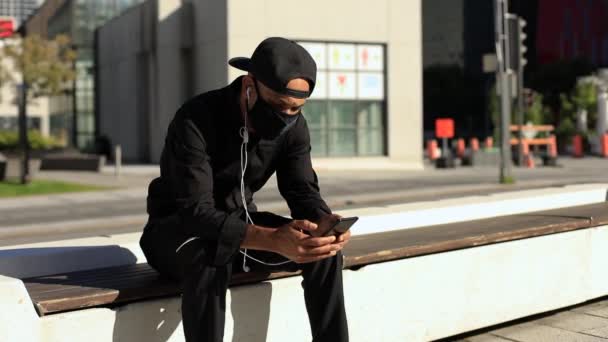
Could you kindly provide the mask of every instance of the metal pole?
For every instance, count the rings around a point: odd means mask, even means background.
[[[524,117],[525,105],[524,107],[523,90],[524,85],[523,82],[523,67],[522,63],[518,63],[518,75],[517,79],[518,83],[518,119],[519,130],[518,137],[519,142],[518,147],[519,152],[518,155],[518,163],[519,167],[523,167],[524,158],[523,153],[523,133]]]
[[[30,179],[29,170],[29,145],[27,133],[27,117],[26,113],[27,91],[27,85],[24,80],[18,87],[18,113],[19,131],[20,145],[23,153],[22,160],[22,165],[20,174],[20,178],[21,184],[25,184],[29,183]]]
[[[501,156],[499,182],[504,183],[509,183],[513,182],[511,163],[510,134],[511,98],[511,91],[509,83],[509,76],[512,72],[510,68],[510,58],[508,41],[506,16],[508,7],[508,0],[495,0],[496,46],[497,58],[499,69],[499,76],[501,84]]]
[[[20,141],[20,145],[23,153],[22,164],[20,175],[21,184],[28,184],[30,181],[29,162],[30,156],[30,151],[28,135],[27,118],[27,90],[28,86],[24,71],[25,63],[24,49],[25,49],[26,28],[23,22],[23,19],[20,19],[20,26],[19,30],[21,34],[21,50],[22,78],[18,96],[19,100],[18,107],[18,117]],[[22,16],[25,11],[24,3],[22,0],[21,5]]]

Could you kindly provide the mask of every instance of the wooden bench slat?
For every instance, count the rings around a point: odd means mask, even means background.
[[[118,269],[119,273],[113,273],[105,275],[100,275],[98,279],[91,278],[85,279],[81,278],[79,274],[74,275],[69,279],[64,279],[54,282],[53,278],[37,277],[36,281],[32,281],[29,285],[32,289],[39,293],[53,292],[59,289],[66,289],[72,287],[97,287],[102,288],[106,285],[116,285],[124,282],[128,283],[134,279],[138,279],[150,275],[155,277],[159,274],[154,270],[148,267],[135,273],[131,272],[131,269]],[[119,272],[123,270],[126,274]],[[142,266],[146,264],[138,264]],[[141,266],[138,267],[142,269]]]
[[[393,231],[354,237],[344,251],[346,268],[354,268],[374,263],[496,243],[599,226],[608,224],[608,203],[598,203],[589,205],[486,219]],[[179,295],[180,291],[177,284],[164,280],[146,264],[136,264],[25,279],[24,283],[40,315],[103,305],[115,305],[150,298]],[[235,286],[299,274],[285,272],[268,274],[268,273],[236,273],[231,280],[231,286]]]
[[[112,289],[86,288],[74,288],[60,292],[54,293],[37,293],[34,302],[36,308],[40,315],[45,315],[49,313],[60,312],[103,305],[116,304],[135,301],[141,299],[162,297],[180,295],[180,290],[176,283],[160,278],[156,272],[155,275],[148,275],[144,278]],[[300,273],[278,272],[269,275],[260,273],[241,273],[235,274],[231,281],[231,286],[242,285],[267,280],[280,278],[295,275]],[[138,264],[137,267],[146,267],[152,270],[147,264]],[[119,267],[128,270],[128,268],[136,265],[128,265]],[[32,292],[26,282],[26,287],[31,294]]]

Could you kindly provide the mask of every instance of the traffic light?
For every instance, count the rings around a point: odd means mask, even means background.
[[[524,27],[526,26],[526,22],[524,19],[518,18],[518,22],[517,41],[519,49],[518,53],[519,52],[518,56],[519,60],[519,64],[523,69],[527,63],[527,59],[525,58],[525,54],[527,50],[527,48],[524,42],[527,36],[525,32],[524,31]]]
[[[510,69],[517,71],[520,67],[523,69],[527,63],[527,59],[524,57],[527,50],[525,43],[527,36],[524,30],[526,25],[526,21],[515,15],[511,14],[508,19],[510,58]]]

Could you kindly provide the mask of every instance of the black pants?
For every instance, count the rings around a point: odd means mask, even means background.
[[[153,223],[149,223],[144,230],[140,243],[149,264],[163,275],[179,281],[182,286],[182,317],[185,336],[187,342],[222,341],[224,331],[227,288],[233,272],[242,272],[243,254],[237,253],[233,263],[223,266],[214,266],[206,260],[205,252],[209,247],[200,239],[188,243],[176,253],[177,246],[181,245],[187,237],[181,235],[174,225],[179,224],[178,218],[169,218]],[[247,265],[254,271],[289,271],[302,270],[304,295],[312,333],[313,341],[348,341],[348,331],[343,294],[342,269],[342,254],[338,252],[336,256],[312,263],[302,264],[290,263],[280,266],[266,266],[247,259]],[[291,220],[268,212],[251,213],[253,221],[259,225],[269,227],[279,227]],[[287,259],[279,255],[269,252],[249,250],[248,254],[267,262],[276,263]]]

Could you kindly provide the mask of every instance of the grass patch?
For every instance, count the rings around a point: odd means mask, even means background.
[[[37,195],[52,194],[74,192],[79,192],[105,190],[112,189],[107,187],[95,186],[48,180],[32,180],[28,185],[23,185],[17,180],[0,181],[0,198]]]

